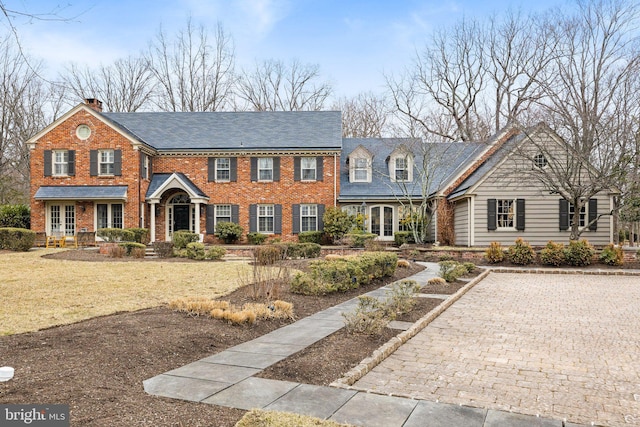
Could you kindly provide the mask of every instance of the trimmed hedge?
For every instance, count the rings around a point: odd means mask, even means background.
[[[247,234],[247,239],[249,244],[256,245],[260,245],[264,243],[267,239],[268,235],[256,232],[252,232]]]
[[[133,237],[132,241],[135,242],[145,245],[149,243],[150,239],[150,233],[149,229],[145,228],[128,228],[124,230],[126,230],[131,231],[129,232],[133,233]]]
[[[0,228],[0,249],[5,249],[15,251],[27,251],[34,245],[36,234],[35,232],[24,228],[4,227],[6,228]]]
[[[244,231],[242,227],[238,224],[230,222],[218,222],[215,227],[215,235],[222,240],[227,244],[234,243],[239,240],[242,235]]]
[[[141,243],[135,242],[120,242],[122,243],[118,243],[118,245],[126,250],[126,255],[129,256],[131,255],[134,248],[136,248],[144,250],[146,249],[146,245]]]
[[[129,229],[111,228],[102,228],[97,230],[97,236],[103,239],[108,242],[131,242],[135,241],[135,233]]]
[[[367,242],[377,239],[378,235],[370,233],[365,233],[359,232],[361,233],[348,233],[344,235],[343,241],[348,244],[348,246],[355,248],[364,248]]]
[[[299,273],[292,279],[291,292],[308,295],[319,295],[350,290],[369,283],[374,279],[393,275],[397,266],[398,256],[393,253],[376,252],[374,253],[366,253],[360,256],[347,257],[337,259],[313,261],[310,265],[310,274]]]
[[[0,228],[13,228],[30,229],[30,209],[27,205],[21,204],[14,205],[4,205],[0,206]]]
[[[187,245],[190,243],[198,242],[199,238],[199,235],[190,231],[182,230],[173,233],[172,239],[174,246],[174,248],[179,250],[187,248]]]
[[[298,233],[298,241],[301,243],[314,243],[320,245],[322,241],[324,235],[324,231],[307,231]]]

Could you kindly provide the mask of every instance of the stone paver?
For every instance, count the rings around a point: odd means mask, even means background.
[[[561,275],[516,273],[492,273],[424,329],[356,383],[353,388],[382,393],[497,410],[533,415],[576,423],[615,426],[640,424],[640,399],[635,398],[640,392],[640,279],[636,276]],[[498,416],[494,425],[502,425]]]

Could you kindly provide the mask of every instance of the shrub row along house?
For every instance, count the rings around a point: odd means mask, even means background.
[[[293,241],[299,232],[323,230],[323,213],[328,206],[339,206],[352,213],[365,213],[365,229],[383,240],[393,240],[395,233],[409,227],[404,219],[417,209],[428,213],[428,239],[466,246],[485,245],[494,240],[510,245],[519,236],[538,246],[550,240],[568,241],[572,205],[545,191],[533,181],[520,178],[510,158],[515,149],[533,138],[549,144],[562,144],[562,140],[543,124],[526,134],[515,129],[504,130],[485,142],[427,144],[417,139],[372,138],[358,139],[341,137],[341,114],[337,111],[275,112],[218,112],[184,113],[156,112],[102,113],[100,101],[92,99],[78,105],[29,140],[31,175],[31,227],[34,231],[69,235],[110,227],[118,228],[139,227],[150,228],[151,241],[169,241],[176,230],[189,230],[202,235],[205,241],[214,241],[215,225],[223,220],[238,223],[248,232],[258,232]],[[596,245],[612,241],[612,217],[600,215],[612,209],[614,193],[594,196],[580,214],[581,225],[590,227],[583,235]],[[530,167],[545,167],[545,158],[541,154]]]

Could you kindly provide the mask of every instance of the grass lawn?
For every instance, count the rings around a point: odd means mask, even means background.
[[[250,267],[246,263],[236,262],[92,262],[47,259],[40,257],[57,249],[33,249],[28,252],[14,253],[6,252],[0,253],[0,335],[22,333],[123,311],[132,311],[162,305],[175,298],[193,296],[217,297],[228,293],[240,286],[241,271]]]

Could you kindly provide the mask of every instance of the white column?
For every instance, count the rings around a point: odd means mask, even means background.
[[[150,205],[151,209],[150,210],[150,242],[152,243],[156,241],[156,209],[157,203],[153,201]]]
[[[195,219],[194,230],[195,234],[200,234],[200,202],[194,202],[195,206],[194,208],[195,210]]]

